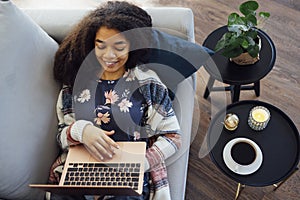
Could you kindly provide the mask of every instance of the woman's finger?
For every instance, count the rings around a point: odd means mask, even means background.
[[[113,130],[109,131],[103,131],[106,135],[110,136],[114,134],[116,132]]]
[[[105,139],[106,145],[107,143],[110,147],[110,149],[114,151],[114,148],[119,149],[120,148],[118,144],[118,142],[117,144],[114,140],[107,136],[108,137],[103,137],[104,141]]]
[[[112,141],[115,142],[107,136],[103,136],[105,137],[99,137],[96,142],[95,146],[99,152],[107,158],[112,158],[113,154],[114,154],[114,150],[111,146],[106,140],[106,138],[108,138]]]
[[[100,160],[104,160],[104,158],[100,152],[93,146],[89,145],[91,146],[85,145],[84,145],[85,147],[88,151],[95,159]]]

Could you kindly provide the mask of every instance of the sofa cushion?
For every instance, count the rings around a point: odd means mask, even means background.
[[[190,42],[179,37],[173,35],[179,35],[179,33],[171,35],[166,32],[171,32],[170,30],[166,31],[156,30],[158,29],[152,29],[152,39],[153,41],[150,45],[151,51],[148,67],[156,72],[160,78],[169,89],[171,99],[174,99],[174,95],[176,91],[177,85],[182,81],[197,71],[207,60],[214,52],[211,50],[195,43]]]
[[[48,178],[50,167],[57,154],[56,138],[56,131],[57,127],[55,106],[58,93],[58,87],[54,81],[52,73],[54,55],[58,47],[57,43],[52,39],[26,15],[10,1],[0,1],[0,53],[1,67],[0,80],[1,102],[0,106],[1,114],[1,118],[0,125],[1,129],[0,150],[0,199],[43,199],[44,193],[40,190],[31,188],[27,186],[32,183],[46,183]]]

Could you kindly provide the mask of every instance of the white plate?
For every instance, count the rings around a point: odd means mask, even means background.
[[[248,175],[253,173],[257,171],[260,167],[262,163],[263,159],[262,151],[261,150],[259,146],[253,141],[249,139],[245,138],[236,138],[234,139],[233,139],[226,144],[223,150],[223,158],[226,165],[230,170],[238,174],[243,175]],[[231,150],[234,145],[241,142],[247,143],[249,144],[254,148],[256,155],[255,159],[251,164],[247,165],[242,165],[234,161],[234,160],[231,155]]]

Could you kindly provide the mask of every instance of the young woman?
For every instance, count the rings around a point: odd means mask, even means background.
[[[49,182],[58,183],[69,145],[83,144],[90,153],[99,160],[108,159],[114,156],[114,150],[119,147],[115,141],[145,141],[147,145],[145,164],[146,169],[144,183],[143,194],[138,197],[100,197],[104,199],[170,199],[166,170],[164,160],[176,153],[181,143],[180,130],[167,89],[154,72],[146,68],[143,64],[147,57],[148,49],[138,47],[142,42],[144,46],[149,39],[141,29],[152,26],[151,16],[141,8],[127,2],[112,1],[104,4],[85,17],[64,40],[56,54],[54,70],[55,78],[62,86],[57,103],[57,113],[59,121],[57,139],[63,151],[52,167]],[[84,199],[84,197],[62,197],[52,194],[50,199]],[[86,71],[92,71],[92,76],[85,75]],[[91,67],[98,69],[98,73],[91,70]],[[92,86],[87,84],[91,82]]]

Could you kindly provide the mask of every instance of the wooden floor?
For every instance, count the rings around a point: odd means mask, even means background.
[[[278,107],[285,112],[294,122],[300,131],[300,53],[300,25],[299,21],[300,17],[300,0],[259,0],[261,9],[271,12],[271,17],[266,22],[262,29],[269,35],[275,44],[277,52],[277,56],[275,65],[273,69],[261,82],[261,96],[257,98],[253,91],[242,91],[241,100],[254,99],[268,102]],[[186,196],[186,200],[211,199],[234,199],[237,183],[233,181],[224,175],[217,169],[208,156],[199,159],[199,152],[211,118],[219,109],[225,99],[229,102],[229,95],[220,94],[216,92],[207,100],[203,99],[203,94],[208,75],[202,68],[198,73],[198,83],[196,108],[199,112],[195,114],[193,128],[196,134],[191,146],[189,162],[189,168],[187,181]],[[151,0],[139,1],[154,6],[179,6],[188,7],[192,9],[194,13],[195,31],[196,42],[202,44],[206,36],[215,29],[227,23],[227,17],[229,13],[236,12],[239,4],[244,1],[238,0]],[[246,186],[239,199],[260,200],[300,199],[300,173],[299,170],[277,190],[273,193],[273,186],[263,187],[254,187]]]

